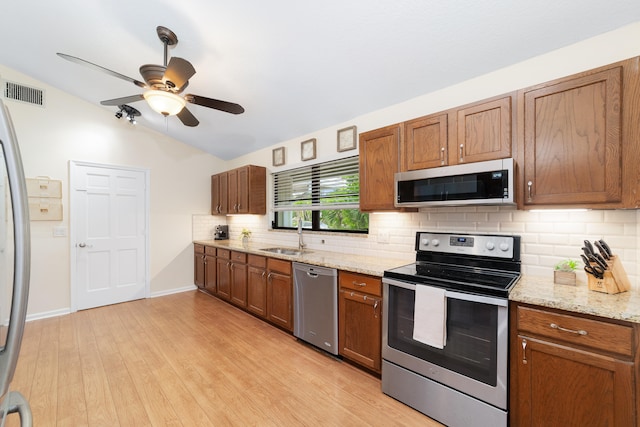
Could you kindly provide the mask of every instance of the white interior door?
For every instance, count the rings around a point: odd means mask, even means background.
[[[72,310],[79,310],[143,298],[148,295],[147,241],[148,207],[147,171],[143,170],[74,162],[70,163],[71,188],[71,226],[72,276]]]

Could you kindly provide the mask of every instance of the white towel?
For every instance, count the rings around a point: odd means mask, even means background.
[[[444,289],[427,286],[417,285],[415,291],[413,339],[422,343],[441,349],[443,349],[446,343],[446,298]]]

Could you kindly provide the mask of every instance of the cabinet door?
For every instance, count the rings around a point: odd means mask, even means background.
[[[215,248],[211,248],[207,247],[207,249],[210,249],[214,252],[211,255],[208,251],[205,255],[205,268],[204,289],[211,293],[216,294],[217,274],[217,260],[215,256]]]
[[[231,273],[231,280],[230,301],[234,304],[241,307],[246,307],[247,303],[247,265],[239,263],[232,263],[230,267]]]
[[[271,271],[269,271],[268,276],[267,312],[268,320],[276,324],[289,331],[293,331],[292,286],[291,276]]]
[[[587,426],[628,426],[635,425],[635,410],[633,386],[633,363],[619,360],[615,358],[535,339],[520,335],[517,346],[519,350],[515,363],[519,383],[517,391],[517,410],[512,412],[511,425],[524,426]]]
[[[554,84],[549,84],[521,91],[519,98],[523,109],[524,155],[524,205],[561,205],[619,203],[622,197],[621,104],[621,83],[622,67],[618,66],[598,72],[577,77]]]
[[[257,267],[250,265],[248,266],[247,289],[247,309],[253,313],[263,318],[267,317],[267,287],[266,272],[265,268]]]
[[[236,200],[237,204],[236,213],[250,213],[249,198],[249,167],[243,167],[236,170],[237,177],[237,181]]]
[[[481,102],[457,109],[455,114],[456,124],[452,127],[455,132],[455,137],[451,137],[449,151],[449,164],[457,164],[475,162],[506,158],[511,156],[512,125],[512,96],[507,96],[498,99]]]
[[[342,356],[360,364],[376,372],[381,372],[381,320],[381,299],[341,288],[339,300],[339,352]]]
[[[205,284],[205,262],[204,247],[201,245],[194,245],[194,284],[199,288],[203,288]]]
[[[402,160],[402,171],[408,171],[443,166],[448,164],[447,138],[448,114],[440,114],[416,119],[405,123],[404,138],[402,144],[401,156]]]
[[[228,213],[237,213],[238,203],[238,171],[235,169],[227,172],[228,187]]]
[[[395,210],[394,203],[394,174],[399,171],[399,146],[401,134],[401,125],[394,125],[360,134],[359,159],[360,163],[360,211]]]
[[[224,214],[228,213],[227,207],[228,205],[228,181],[227,172],[218,174],[211,176],[211,210],[213,215],[220,214]]]
[[[230,281],[231,283],[230,264],[231,264],[229,259],[221,258],[217,258],[217,280],[216,295],[223,299],[230,300]]]

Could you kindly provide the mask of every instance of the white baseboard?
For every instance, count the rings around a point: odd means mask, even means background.
[[[71,312],[70,307],[46,312],[36,313],[30,314],[25,317],[27,322],[65,315],[70,314]],[[192,285],[187,285],[187,286],[152,293],[148,298],[152,298],[164,296],[187,291],[196,290],[198,286]]]
[[[70,314],[70,308],[61,309],[45,312],[30,314],[25,317],[27,322],[35,320],[38,320]]]
[[[189,285],[179,288],[175,288],[167,290],[156,292],[151,293],[149,297],[152,298],[164,296],[182,292],[183,292],[195,290],[198,288],[194,285]]]

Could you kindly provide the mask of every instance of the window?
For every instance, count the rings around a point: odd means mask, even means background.
[[[272,227],[281,229],[296,228],[301,218],[303,228],[313,230],[368,233],[369,214],[359,212],[359,156],[355,156],[279,172],[273,174],[275,216]]]

